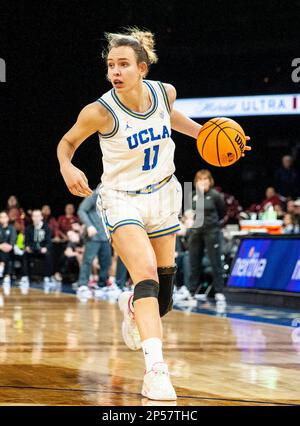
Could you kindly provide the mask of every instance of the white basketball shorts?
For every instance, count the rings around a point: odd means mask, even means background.
[[[126,225],[135,225],[144,228],[150,238],[157,238],[180,231],[180,226],[178,217],[182,207],[182,186],[173,174],[156,184],[150,185],[139,191],[122,191],[106,188],[102,184],[98,187],[97,210],[102,219],[107,231],[108,238],[119,228]]]

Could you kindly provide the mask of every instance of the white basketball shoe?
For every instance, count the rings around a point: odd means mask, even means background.
[[[134,293],[126,291],[120,294],[118,301],[119,307],[124,316],[122,324],[122,334],[125,344],[132,350],[137,350],[141,348],[141,340],[137,325],[134,318],[134,314],[131,308],[131,301]]]
[[[223,293],[216,293],[215,296],[215,300],[217,305],[220,305],[226,307],[227,304],[226,299]]]
[[[143,396],[153,400],[162,400],[160,401],[169,400],[176,400],[177,398],[175,390],[170,380],[167,364],[163,363],[155,363],[152,368],[149,372],[145,372],[143,386],[141,392]]]

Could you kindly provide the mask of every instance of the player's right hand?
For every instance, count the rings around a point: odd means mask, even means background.
[[[86,197],[92,194],[93,192],[89,187],[87,178],[83,172],[72,164],[73,163],[69,163],[61,167],[61,173],[67,186],[69,190],[73,195],[82,197]]]

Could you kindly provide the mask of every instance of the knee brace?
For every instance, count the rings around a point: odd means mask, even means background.
[[[144,298],[153,297],[158,298],[159,290],[159,284],[157,281],[150,279],[146,280],[144,280],[136,284],[134,290],[133,303],[137,300]]]
[[[177,269],[177,265],[170,267],[158,267],[159,287],[158,301],[159,305],[160,315],[162,317],[172,310],[173,304],[173,299],[174,279]]]

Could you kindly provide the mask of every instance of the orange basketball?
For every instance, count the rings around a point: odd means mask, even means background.
[[[219,117],[208,120],[202,127],[197,139],[197,148],[201,157],[208,163],[215,166],[222,167],[230,166],[240,159],[244,151],[246,144],[245,134],[241,126],[232,119],[224,117]]]

